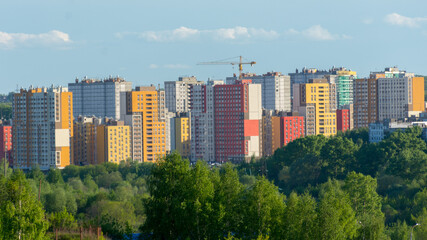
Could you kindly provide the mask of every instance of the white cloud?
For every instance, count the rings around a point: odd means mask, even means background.
[[[156,64],[150,64],[149,67],[151,69],[156,69],[160,67]]]
[[[327,29],[324,28],[319,25],[313,25],[307,29],[299,31],[294,29],[289,29],[285,34],[289,36],[301,36],[308,39],[318,41],[327,41],[343,39],[351,39],[352,37],[348,35],[344,34],[338,35],[340,34],[334,34],[330,33]]]
[[[140,33],[124,32],[115,34],[117,38],[122,38],[127,35],[136,35],[141,38],[147,41],[154,42],[167,42],[184,41],[197,40],[201,38],[206,39],[221,40],[219,41],[228,40],[236,40],[259,39],[273,39],[278,37],[280,35],[276,32],[271,30],[270,31],[263,29],[249,28],[238,26],[231,28],[225,28],[202,30],[185,27],[181,27],[176,29],[171,30],[159,31],[147,31]]]
[[[418,27],[423,23],[427,23],[427,17],[418,17],[412,18],[404,16],[401,15],[396,13],[391,13],[393,14],[389,14],[385,17],[385,21],[390,24],[393,25],[408,27],[415,28],[413,27]]]
[[[57,30],[53,30],[46,33],[37,34],[17,33],[12,33],[0,32],[0,48],[9,49],[19,46],[23,45],[27,46],[38,45],[44,45],[49,46],[56,45],[56,46],[64,44],[71,43],[72,42],[68,34]]]
[[[323,28],[319,25],[315,25],[301,32],[305,37],[316,40],[334,40],[336,39],[328,30]]]
[[[199,33],[199,30],[185,27],[181,27],[170,31],[148,31],[138,34],[140,38],[142,38],[146,40],[146,41],[161,42],[165,42],[180,41],[184,40],[193,39],[197,37]]]

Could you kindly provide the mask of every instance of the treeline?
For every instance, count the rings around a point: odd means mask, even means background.
[[[150,172],[151,164],[137,164],[133,162],[124,162],[120,164],[108,163],[81,167],[72,165],[62,170],[51,170],[44,174],[37,166],[25,175],[20,171],[12,172],[9,168],[7,180],[4,177],[3,170],[1,166],[0,197],[0,228],[6,231],[0,234],[0,239],[17,239],[19,232],[27,239],[53,239],[53,233],[55,229],[78,232],[80,227],[87,229],[100,226],[104,234],[113,239],[126,239],[129,234],[136,232],[145,219],[143,200],[148,197],[146,179]],[[25,206],[30,201],[35,207],[32,211],[42,218],[40,227],[36,228],[31,225],[32,219],[28,217],[28,213],[18,211],[12,215],[3,216],[3,212],[8,214],[8,205],[15,210],[24,205],[23,200],[19,203],[18,199],[25,199]],[[13,192],[1,190],[6,188],[4,184],[14,185],[19,184],[19,188],[13,188]],[[6,227],[14,221],[23,223],[21,227]],[[24,188],[27,195],[22,195]],[[26,228],[28,232],[21,230]],[[44,233],[38,235],[39,231]],[[16,200],[11,196],[16,196]]]
[[[242,172],[253,172],[265,176],[279,187],[283,193],[288,194],[295,192],[300,194],[309,192],[317,199],[320,186],[330,179],[335,179],[339,181],[345,181],[346,177],[353,172],[357,172],[366,176],[370,176],[378,182],[378,186],[375,188],[381,199],[381,209],[385,217],[385,226],[405,229],[407,225],[413,226],[417,223],[422,224],[414,228],[421,239],[427,239],[427,217],[426,213],[427,203],[427,146],[425,141],[421,138],[423,133],[421,128],[416,127],[392,133],[379,143],[373,144],[368,143],[368,129],[361,129],[340,133],[333,137],[327,138],[320,135],[300,138],[277,150],[273,156],[251,164],[244,164],[240,167]],[[404,238],[391,238],[395,239],[406,239]]]
[[[378,144],[368,144],[368,131],[364,129],[345,132],[333,137],[313,136],[298,139],[277,150],[273,156],[253,163],[236,165],[226,164],[219,167],[212,167],[203,162],[193,164],[174,153],[155,164],[139,164],[131,161],[118,164],[108,163],[91,166],[68,166],[62,170],[51,170],[44,174],[37,167],[25,174],[8,169],[7,178],[3,176],[3,169],[0,165],[0,239],[15,239],[19,235],[26,237],[22,239],[52,239],[54,229],[75,229],[79,227],[100,226],[105,235],[113,239],[127,239],[130,233],[141,232],[141,239],[392,239],[409,239],[413,229],[413,239],[427,239],[427,190],[426,186],[427,162],[427,145],[421,138],[421,128],[410,128],[403,132],[395,132]]]
[[[210,169],[204,162],[197,162],[194,167],[190,167],[188,161],[182,160],[179,155],[173,154],[157,164],[153,169],[148,181],[150,196],[145,204],[147,218],[140,231],[152,234],[152,239],[298,239],[341,239],[388,239],[384,226],[384,215],[381,211],[381,199],[376,191],[376,181],[372,177],[352,172],[347,175],[344,181],[330,180],[318,186],[318,193],[316,198],[307,192],[300,194],[293,192],[288,197],[280,192],[277,186],[263,177],[256,177],[253,182],[246,179],[247,184],[242,184],[237,170],[227,163],[219,169]],[[390,233],[399,232],[393,229]]]

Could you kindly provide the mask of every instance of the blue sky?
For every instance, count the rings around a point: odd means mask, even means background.
[[[344,66],[358,72],[359,77],[365,77],[372,71],[377,71],[389,66],[397,66],[410,72],[427,75],[427,1],[363,0],[354,1],[338,0],[308,0],[290,1],[266,0],[262,1],[218,0],[213,1],[193,0],[170,1],[162,0],[153,1],[141,0],[101,1],[59,0],[1,0],[0,8],[0,93],[12,92],[17,87],[63,85],[82,77],[101,78],[118,75],[137,85],[157,84],[176,79],[180,76],[194,76],[205,81],[209,78],[222,79],[238,71],[236,67],[225,65],[197,65],[198,62],[219,60],[242,55],[246,59],[258,62],[253,67],[245,66],[243,70],[260,74],[273,70],[285,73],[292,72],[305,66],[327,69],[333,66]]]

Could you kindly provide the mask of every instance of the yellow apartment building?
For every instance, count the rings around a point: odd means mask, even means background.
[[[308,83],[300,85],[300,97],[301,105],[309,105],[314,106],[315,130],[315,134],[321,134],[327,136],[336,135],[336,113],[331,109],[330,102],[330,83],[328,83],[326,79],[313,79]]]
[[[130,135],[130,126],[125,126],[123,121],[112,121],[105,124],[96,127],[96,149],[97,163],[109,162],[118,163],[126,160],[131,157],[130,150],[131,152]]]
[[[164,91],[157,90],[153,85],[149,87],[138,87],[133,91],[126,93],[126,114],[125,118],[126,124],[131,126],[132,132],[132,160],[140,162],[153,162],[166,155],[166,127],[165,116]]]
[[[191,153],[191,130],[190,117],[186,117],[182,116],[183,117],[177,117],[174,119],[175,123],[175,150],[179,152],[180,153],[182,157],[189,158]]]

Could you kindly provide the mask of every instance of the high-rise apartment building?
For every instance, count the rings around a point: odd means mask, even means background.
[[[360,128],[365,127],[365,128],[369,127],[369,124],[378,121],[378,81],[374,77],[369,79],[355,79],[353,86],[353,96],[354,98],[353,103],[354,115],[353,113],[354,124],[354,128]]]
[[[424,98],[424,78],[420,77],[415,77],[413,73],[409,73],[402,71],[395,67],[387,68],[381,72],[371,72],[369,79],[356,79],[354,82],[354,128],[369,127],[369,124],[388,119],[397,119],[409,117],[413,115],[418,115],[420,112],[425,111]]]
[[[424,77],[415,77],[413,73],[407,73],[406,71],[402,71],[395,67],[390,67],[381,72],[371,72],[370,78],[377,79],[377,93],[378,115],[378,120],[382,121],[386,119],[395,119],[404,118],[413,115],[418,115],[420,112],[425,111],[424,96]]]
[[[74,116],[94,116],[99,118],[103,118],[105,117],[119,119],[120,117],[120,92],[132,91],[132,82],[127,82],[121,78],[117,77],[115,78],[111,77],[103,80],[89,79],[84,79],[80,81],[76,79],[75,83],[68,83],[69,90],[73,95],[74,108],[73,113]]]
[[[178,81],[165,81],[165,93],[166,107],[169,112],[187,112],[191,110],[192,100],[192,90],[194,86],[203,85],[203,81],[199,81],[193,76],[189,77],[179,77]]]
[[[262,75],[251,74],[251,73],[242,75],[242,79],[249,79],[254,84],[260,84],[262,87],[262,107],[265,109],[281,111],[291,111],[291,87],[290,78],[288,75],[284,75],[279,72],[269,72]],[[236,81],[239,81],[238,77],[227,77],[226,82],[228,84],[236,84]]]
[[[97,147],[99,148],[96,141],[97,127],[101,125],[102,119],[94,117],[87,117],[79,116],[74,121],[74,135],[72,139],[73,158],[73,162],[75,165],[79,165],[98,164],[96,155]]]
[[[285,112],[276,112],[268,110],[263,110],[263,122],[262,141],[263,145],[262,152],[263,156],[269,156],[273,154],[277,149],[286,145],[290,142],[300,137],[305,137],[305,126],[304,117],[295,115],[297,113]]]
[[[294,84],[294,111],[299,113],[305,117],[306,123],[306,135],[322,134],[326,136],[335,135],[336,133],[336,112],[331,107],[330,100],[330,96],[332,89],[332,83],[328,83],[328,79],[313,79],[308,81],[310,83],[300,84]]]
[[[131,156],[134,161],[143,162],[153,162],[162,157],[166,154],[166,112],[164,108],[164,90],[157,90],[155,86],[150,86],[148,87],[138,87],[133,91],[122,94],[122,117],[127,125],[131,126]]]
[[[348,109],[339,109],[336,111],[336,115],[337,121],[336,119],[337,127],[337,131],[342,131],[342,132],[346,131],[350,129],[350,110]]]
[[[5,125],[1,124],[3,125],[0,125],[0,159],[2,160],[4,159],[9,162],[9,166],[13,165],[12,156],[12,145],[13,147],[12,140],[12,126]]]
[[[262,121],[261,92],[261,84],[251,84],[251,80],[242,80],[240,84],[226,85],[218,85],[214,86],[214,101],[215,145],[215,154],[216,160],[220,162],[231,161],[239,162],[244,161],[248,161],[253,157],[260,157],[262,153],[262,129],[261,125]]]
[[[412,115],[416,115],[425,110],[424,103],[424,77],[417,77],[403,76],[405,77],[393,78],[378,78],[378,117],[379,121],[383,121],[385,119],[395,119],[404,118]]]
[[[214,86],[223,85],[225,81],[219,80],[209,80],[206,85],[198,85],[193,88],[193,104],[191,112],[191,161],[203,160],[208,161],[216,161],[215,152],[215,123],[214,121],[215,117],[214,90]]]
[[[335,85],[336,83],[337,104],[339,109],[340,109],[345,105],[353,104],[353,80],[357,78],[357,73],[354,71],[348,70],[344,68],[338,68],[333,70],[334,75],[336,75],[336,80]]]
[[[27,90],[21,89],[19,93],[14,94],[13,106],[13,126],[12,128],[14,136],[13,141],[14,168],[29,169],[37,164],[43,171],[52,168],[63,168],[71,163],[72,155],[70,147],[70,140],[73,136],[73,100],[72,93],[66,88],[61,87],[55,88],[31,88]]]
[[[96,127],[96,151],[97,163],[109,162],[118,163],[125,161],[131,157],[130,130],[130,126],[125,126],[123,121],[118,121],[110,120],[112,121],[107,121],[103,124]]]
[[[281,146],[285,146],[290,142],[298,138],[306,136],[305,135],[305,126],[304,117],[302,116],[284,116],[280,118],[280,123],[282,131],[281,132]]]
[[[191,113],[187,112],[188,113],[178,113],[176,117],[171,118],[171,151],[177,151],[184,158],[190,158],[191,152]]]
[[[353,104],[353,80],[357,78],[357,74],[355,71],[349,70],[343,67],[333,67],[328,70],[319,70],[315,68],[303,68],[300,73],[297,68],[296,73],[289,73],[291,80],[291,84],[300,84],[309,83],[310,80],[315,79],[328,79],[328,83],[335,84],[330,86],[336,88],[335,93],[330,95],[330,102],[331,108],[334,112],[337,108],[341,108],[345,105]],[[292,88],[291,93],[292,98],[294,98],[293,90]]]

